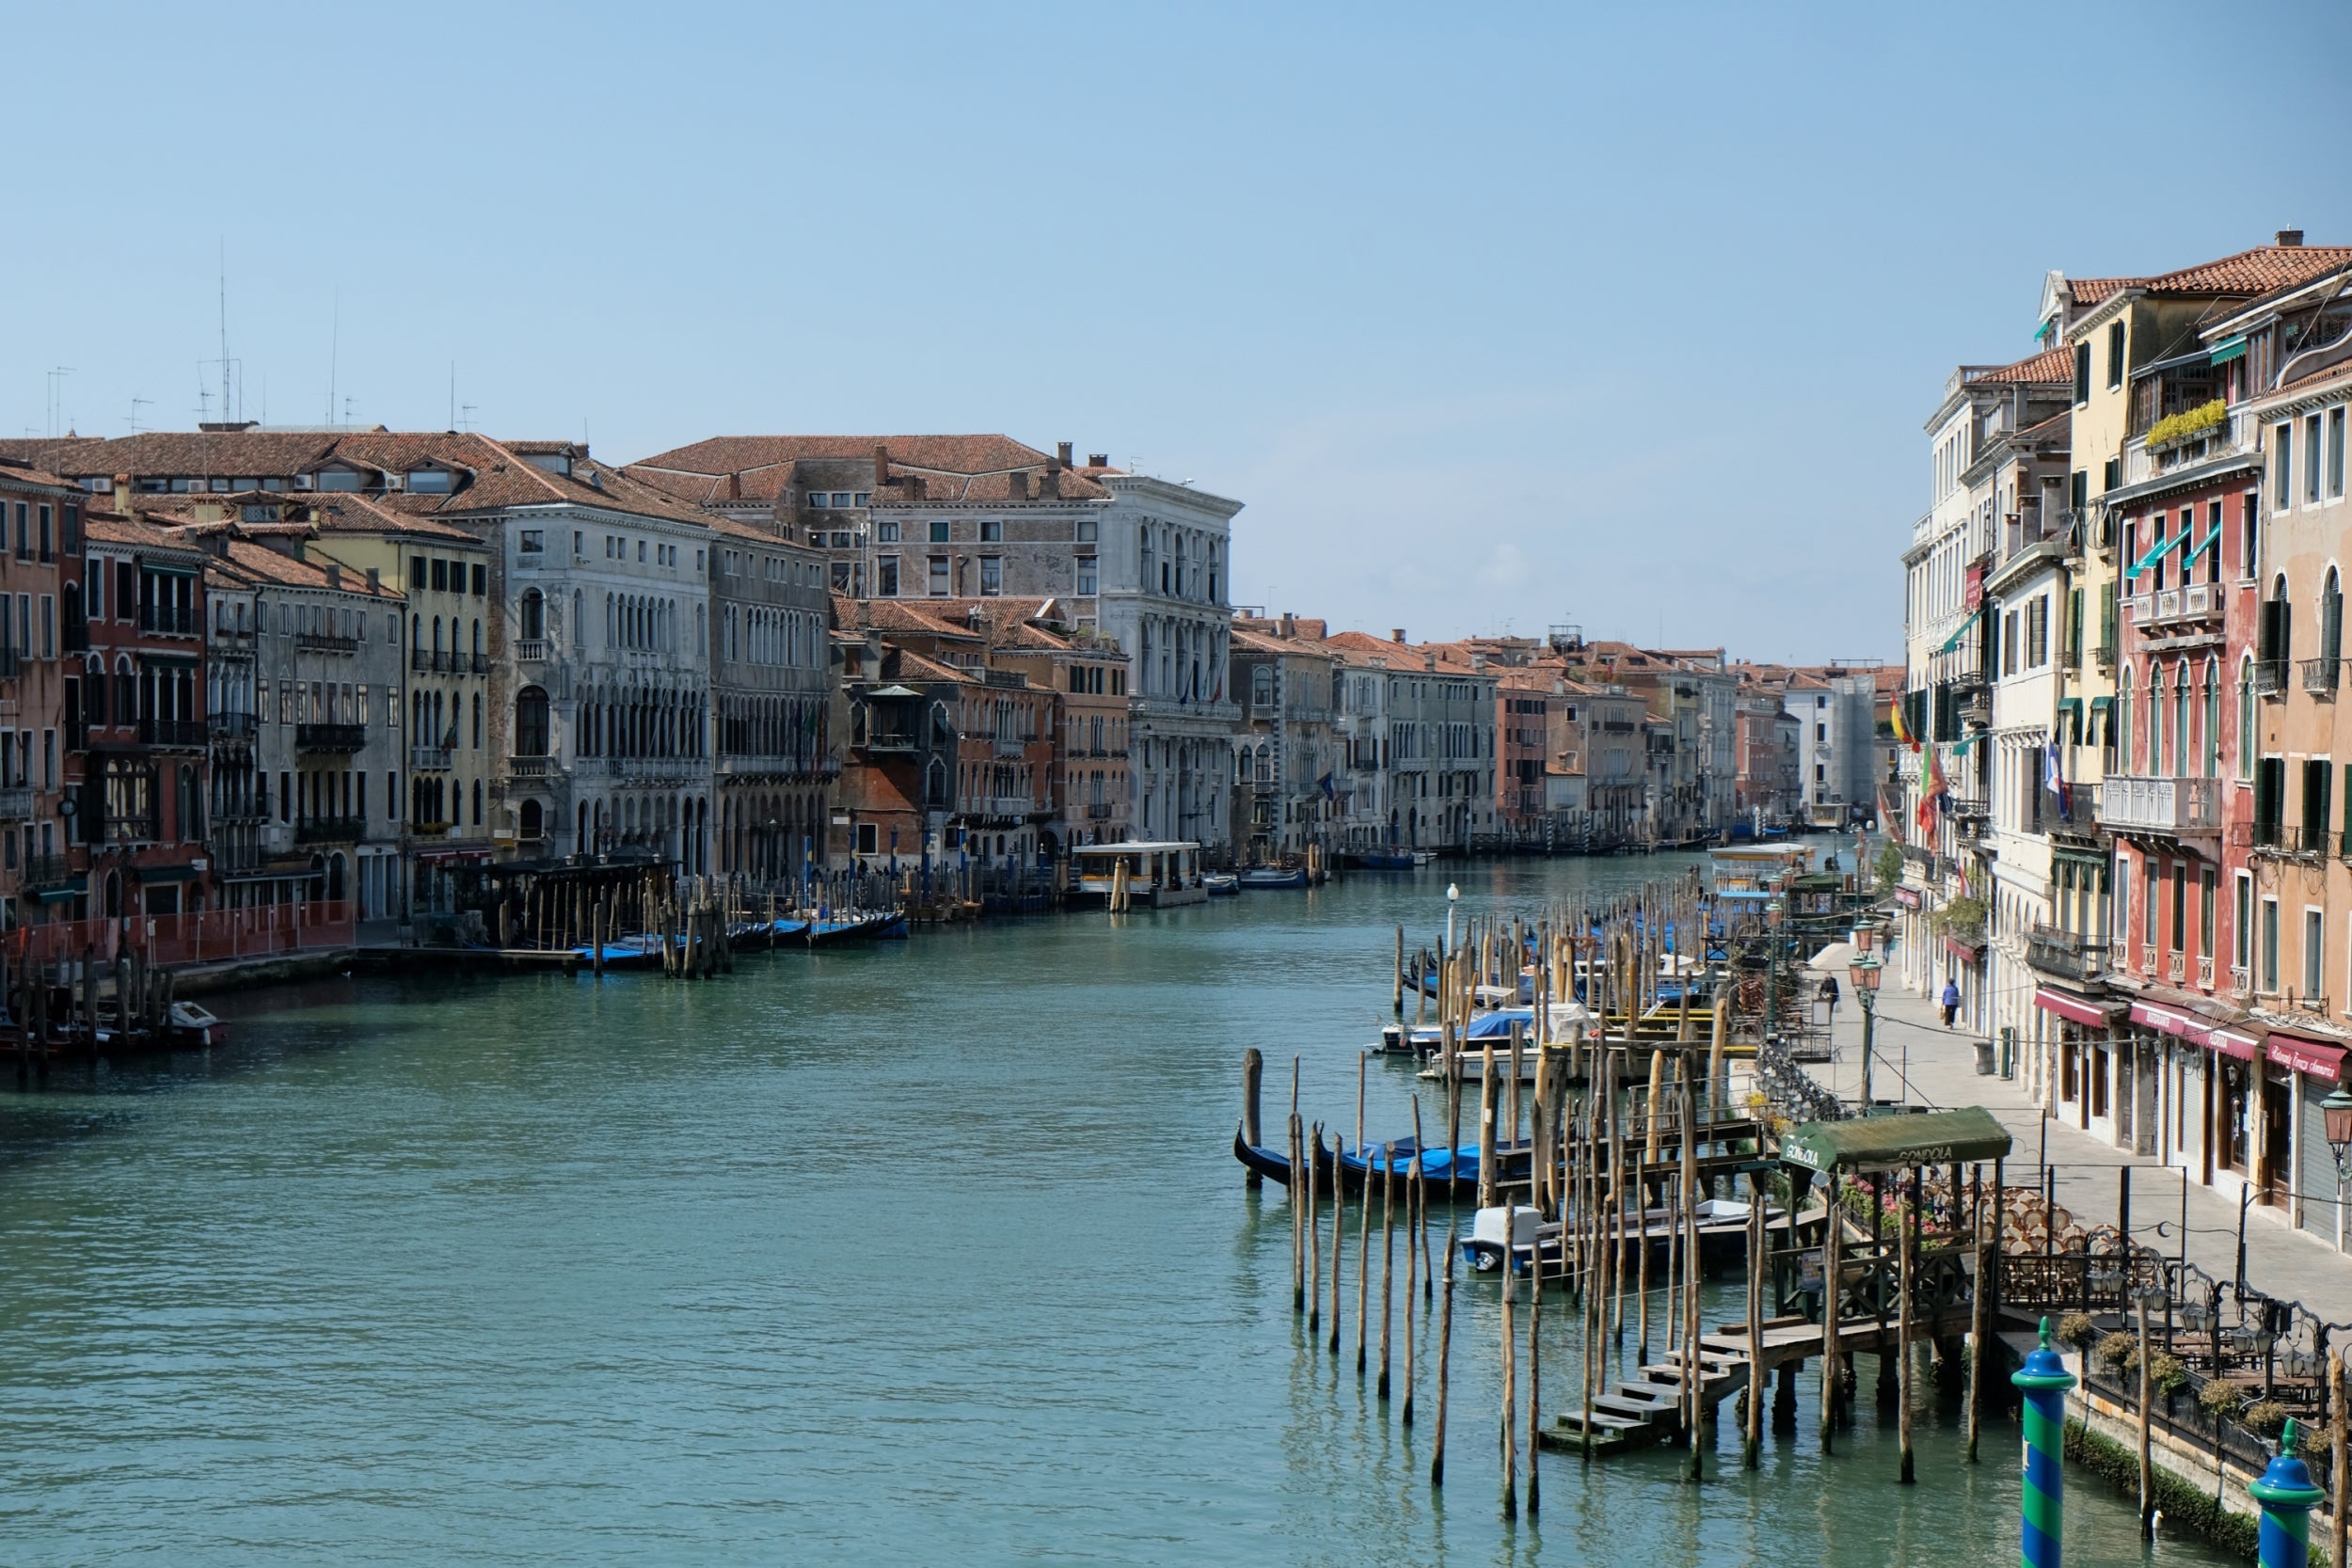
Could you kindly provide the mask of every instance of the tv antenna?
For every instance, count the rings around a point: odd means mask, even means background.
[[[141,421],[140,409],[151,405],[152,401],[134,394],[130,401],[130,432],[135,435],[139,433],[145,428]]]

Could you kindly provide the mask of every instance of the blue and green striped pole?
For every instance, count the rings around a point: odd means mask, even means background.
[[[2296,1453],[2298,1434],[2296,1422],[2290,1418],[2283,1429],[2280,1452],[2272,1458],[2263,1477],[2249,1484],[2249,1493],[2261,1507],[2257,1560],[2262,1568],[2307,1568],[2309,1514],[2324,1498],[2324,1493],[2312,1481],[2306,1463]]]
[[[2049,1320],[2044,1316],[2040,1324],[2040,1343],[2010,1380],[2024,1395],[2025,1473],[2022,1504],[2022,1568],[2059,1568],[2062,1552],[2063,1480],[2062,1464],[2066,1394],[2079,1380],[2065,1370],[2059,1356],[2051,1347]]]

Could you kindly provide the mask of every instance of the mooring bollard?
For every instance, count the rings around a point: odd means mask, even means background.
[[[2298,1429],[2291,1418],[2282,1430],[2280,1452],[2272,1458],[2264,1475],[2249,1484],[2248,1492],[2261,1507],[2257,1560],[2262,1568],[2305,1568],[2309,1560],[2308,1529],[2310,1513],[2326,1497],[2312,1481],[2306,1462],[2297,1454]]]
[[[2062,1465],[2066,1395],[2079,1381],[2065,1370],[2059,1357],[2050,1345],[2050,1322],[2045,1316],[2040,1323],[2040,1343],[2010,1380],[2024,1393],[2023,1417],[2025,1471],[2022,1502],[2022,1561],[2026,1568],[2059,1568],[2062,1549],[2063,1481]],[[2264,1529],[2266,1542],[2269,1527],[2266,1513]]]

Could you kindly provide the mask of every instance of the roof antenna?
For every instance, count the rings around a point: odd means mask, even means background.
[[[151,401],[135,395],[131,398],[130,430],[133,435],[140,433],[144,427],[141,423],[139,411],[143,406],[151,405]]]
[[[453,358],[451,362],[449,381],[449,422],[447,428],[453,433],[457,429],[456,413],[456,401],[454,386],[455,374]]]
[[[330,325],[330,373],[325,422],[331,426],[334,422],[336,401],[339,349],[340,293],[339,285],[332,296]]]
[[[228,348],[226,325],[225,241],[225,235],[220,239],[218,284],[219,341],[221,366],[221,410],[224,420],[237,418],[230,411],[231,369]]]

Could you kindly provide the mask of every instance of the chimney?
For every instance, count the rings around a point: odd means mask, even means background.
[[[372,594],[379,593],[381,585],[379,568],[371,567],[366,569],[366,581],[368,592]]]
[[[118,497],[130,495],[132,491],[132,477],[126,473],[113,476],[113,489]],[[118,501],[118,505],[123,504]]]
[[[1406,641],[1405,628],[1397,627],[1391,630],[1391,642],[1402,644]]]
[[[1040,476],[1038,493],[1041,499],[1060,499],[1061,468],[1050,463],[1043,474]]]
[[[2276,245],[2281,247],[2301,247],[2304,244],[2304,232],[2301,229],[2279,230],[2275,237]]]
[[[1011,497],[1018,501],[1032,499],[1034,492],[1032,488],[1032,475],[1027,469],[1014,470],[1009,477]]]
[[[1294,639],[1296,634],[1295,619],[1293,612],[1285,611],[1280,615],[1279,635],[1284,639]]]
[[[880,491],[890,483],[887,445],[878,443],[874,449],[872,484],[873,490]]]
[[[340,591],[342,585],[342,570],[340,562],[328,561],[324,566],[327,589]]]
[[[1073,443],[1069,441],[1061,441],[1057,444],[1056,456],[1049,464],[1047,472],[1053,473],[1072,466]]]
[[[1470,661],[1473,672],[1483,672],[1486,666],[1486,655],[1483,652],[1473,651],[1470,656]]]
[[[1095,468],[1104,468],[1109,466],[1106,453],[1091,453],[1089,458],[1089,467]]]

